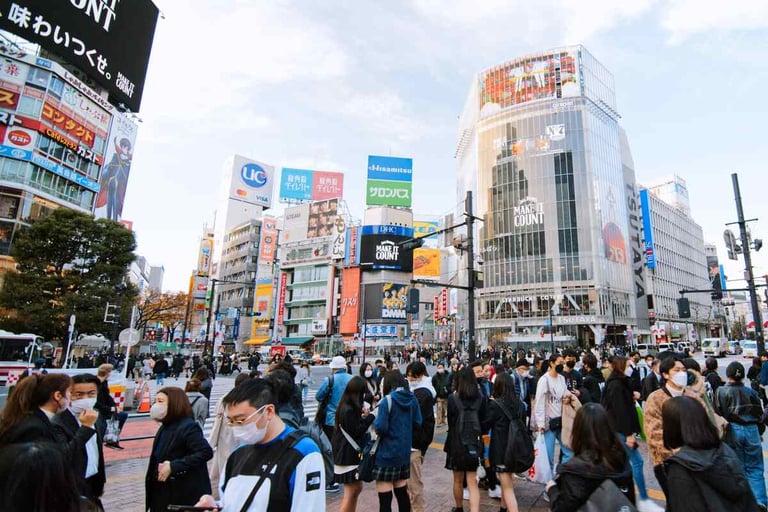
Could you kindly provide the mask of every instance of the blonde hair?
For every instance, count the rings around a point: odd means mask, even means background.
[[[114,367],[113,365],[108,363],[104,363],[99,366],[97,370],[97,373],[99,377],[105,377],[105,376],[113,371]]]

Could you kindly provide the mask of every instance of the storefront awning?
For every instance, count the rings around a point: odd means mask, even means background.
[[[297,336],[295,337],[288,337],[282,338],[282,345],[291,346],[298,346],[310,342],[314,340],[314,336]]]
[[[243,345],[262,345],[266,343],[266,342],[270,340],[270,336],[261,336],[259,337],[255,337],[243,342]]]

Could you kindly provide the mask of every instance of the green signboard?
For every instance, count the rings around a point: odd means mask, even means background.
[[[367,183],[366,204],[370,206],[396,206],[410,208],[412,204],[412,182],[369,179]]]

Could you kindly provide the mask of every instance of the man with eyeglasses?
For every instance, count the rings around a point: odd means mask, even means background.
[[[248,380],[231,390],[224,398],[227,429],[231,428],[234,438],[242,444],[230,456],[220,480],[220,490],[221,502],[217,504],[213,496],[203,495],[195,506],[221,508],[226,511],[263,512],[269,510],[292,511],[325,511],[325,477],[322,455],[314,441],[305,434],[287,425],[281,420],[276,411],[277,395],[272,383],[266,379]]]

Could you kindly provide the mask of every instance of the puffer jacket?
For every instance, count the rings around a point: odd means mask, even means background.
[[[696,450],[685,446],[667,460],[664,465],[668,481],[667,512],[699,512],[705,510],[724,512],[758,512],[758,506],[750,487],[742,471],[741,464],[733,450],[724,443],[718,449]]]
[[[762,408],[760,399],[757,393],[752,389],[747,387],[742,383],[732,383],[719,388],[715,396],[715,411],[730,422],[736,423],[742,425],[755,424],[759,423],[762,417]]]
[[[590,462],[589,457],[583,454],[573,458],[559,467],[555,481],[556,485],[551,487],[548,492],[552,512],[573,512],[586,503],[592,493],[607,479],[612,480],[627,498],[630,502],[635,503],[634,485],[631,467],[627,458],[624,468],[618,472],[602,466],[597,466]]]

